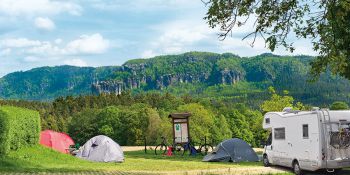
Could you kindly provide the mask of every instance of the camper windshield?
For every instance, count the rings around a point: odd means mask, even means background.
[[[272,144],[272,133],[270,133],[268,138],[266,142],[267,147],[268,146]]]

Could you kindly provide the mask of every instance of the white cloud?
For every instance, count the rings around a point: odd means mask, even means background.
[[[34,22],[36,27],[41,30],[49,31],[53,31],[51,30],[55,29],[55,25],[53,21],[50,19],[46,17],[38,17],[34,20],[36,21]]]
[[[81,67],[85,67],[89,65],[84,61],[80,59],[68,59],[70,60],[66,60],[65,59],[64,64],[69,65]]]
[[[221,41],[217,39],[218,47],[219,50],[220,48],[220,52],[231,52],[237,54],[241,56],[254,56],[263,53],[268,52],[270,51],[265,48],[265,43],[263,39],[261,38],[257,38],[255,42],[253,47],[251,47],[252,41],[251,39],[244,40],[243,41],[241,37],[227,37],[225,40]]]
[[[9,48],[5,48],[7,49],[0,50],[0,55],[2,56],[6,56],[10,55],[10,54],[12,50]]]
[[[24,61],[27,62],[37,62],[41,60],[39,57],[31,56],[26,56],[25,58],[24,56]]]
[[[5,57],[14,58],[20,61],[25,64],[40,65],[42,66],[47,65],[54,63],[57,65],[62,65],[63,63],[67,65],[81,66],[89,66],[83,59],[74,58],[73,60],[72,57],[89,56],[97,54],[102,54],[106,52],[109,47],[109,40],[104,39],[102,35],[97,33],[92,35],[83,35],[77,39],[66,42],[59,38],[52,41],[45,41],[33,40],[25,38],[16,38],[0,39],[0,56]]]
[[[205,4],[200,1],[178,0],[135,0],[131,1],[119,0],[92,0],[90,3],[92,7],[93,7],[100,10],[108,10],[112,11],[117,10],[127,10],[135,12],[145,11],[164,10],[171,10],[178,9],[185,10],[196,7],[203,7],[204,9],[204,5]]]
[[[41,45],[29,48],[26,51],[27,53],[32,54],[44,56],[49,56],[47,55],[53,56],[62,55],[66,54],[66,50],[65,52],[64,48],[60,48],[57,46],[56,46],[50,42],[46,41],[42,41],[44,42],[41,42]]]
[[[54,43],[56,44],[60,44],[64,41],[60,38],[58,38],[54,40]]]
[[[76,39],[71,41],[64,45],[62,39],[57,39],[53,41],[44,41],[32,40],[25,38],[13,38],[0,40],[0,47],[7,48],[18,48],[16,49],[22,48],[18,51],[25,54],[36,55],[40,55],[41,57],[48,56],[55,56],[55,57],[71,55],[82,55],[101,54],[106,52],[110,48],[109,40],[103,38],[101,34],[98,33],[90,35],[83,35]]]
[[[99,54],[103,53],[109,48],[110,44],[109,45],[109,40],[104,39],[102,35],[98,33],[91,35],[84,35],[80,36],[80,38],[75,40],[68,43],[66,49],[68,53],[75,54],[81,53],[90,54]]]
[[[143,58],[150,58],[155,56],[159,54],[153,52],[155,51],[152,50],[147,50],[145,51],[141,54],[142,59]]]
[[[163,54],[175,54],[184,52],[189,51],[196,48],[201,42],[205,42],[211,39],[214,34],[214,32],[207,27],[204,22],[200,21],[196,21],[178,20],[180,21],[171,22],[151,27],[158,33],[161,33],[158,38],[150,42],[150,47],[141,55],[149,57],[156,53]]]
[[[265,47],[265,42],[261,37],[257,37],[253,46],[251,46],[253,38],[248,38],[244,40],[241,39],[253,30],[252,26],[254,22],[254,19],[249,20],[246,25],[232,29],[232,34],[228,35],[225,40],[221,41],[218,37],[219,29],[212,29],[206,24],[204,20],[199,20],[193,17],[182,20],[174,21],[150,27],[157,33],[160,33],[158,37],[154,38],[140,55],[140,56],[148,58],[156,55],[171,54],[176,54],[191,51],[205,51],[222,53],[229,52],[243,56],[253,56],[268,52],[272,52]],[[291,36],[289,40],[294,41],[294,45],[296,49],[293,53],[288,52],[285,48],[281,47],[277,49],[272,53],[282,55],[298,55],[302,54],[311,55],[318,55],[313,50],[309,40],[301,40]]]
[[[34,46],[38,46],[42,44],[41,41],[35,40],[30,40],[26,38],[12,38],[8,39],[5,39],[0,41],[0,45],[1,47],[16,48],[27,47]]]
[[[0,0],[0,13],[11,16],[27,16],[44,15],[57,14],[66,12],[72,15],[80,15],[82,10],[81,6],[77,4],[70,1],[70,2],[57,1],[49,0]]]

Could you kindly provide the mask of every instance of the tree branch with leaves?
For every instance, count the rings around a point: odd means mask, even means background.
[[[257,38],[262,38],[265,42],[267,48],[273,51],[280,46],[284,47],[292,53],[295,49],[293,42],[288,41],[288,37],[294,35],[299,38],[303,38],[310,39],[313,45],[313,49],[320,55],[311,63],[311,70],[312,78],[317,79],[319,75],[327,70],[331,70],[333,74],[341,75],[350,80],[350,0],[206,0],[201,0],[209,7],[207,13],[204,18],[211,28],[220,28],[219,38],[223,40],[232,33],[232,29],[248,25],[247,20],[253,19],[253,30],[241,39],[253,38],[251,45],[253,46]]]

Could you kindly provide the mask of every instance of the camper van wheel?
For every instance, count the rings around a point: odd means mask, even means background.
[[[299,175],[303,175],[303,172],[300,167],[298,161],[294,161],[293,166],[293,168],[294,174]]]
[[[269,167],[270,165],[268,158],[269,157],[265,154],[263,157],[263,163],[265,167]]]

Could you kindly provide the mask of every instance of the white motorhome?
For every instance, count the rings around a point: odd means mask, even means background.
[[[304,170],[313,171],[324,169],[330,172],[336,172],[341,169],[346,167],[350,167],[350,132],[349,128],[350,122],[350,110],[336,111],[315,108],[311,111],[294,111],[290,108],[286,108],[281,112],[270,112],[264,115],[263,128],[270,131],[270,137],[265,144],[263,156],[263,161],[265,166],[274,165],[289,167],[293,168],[295,174],[302,175]]]

